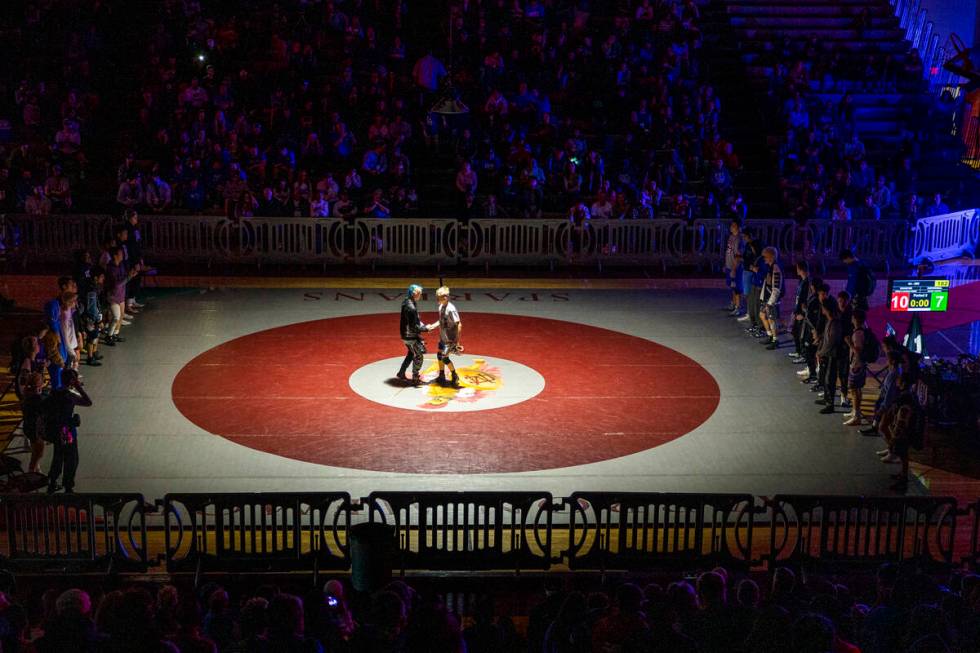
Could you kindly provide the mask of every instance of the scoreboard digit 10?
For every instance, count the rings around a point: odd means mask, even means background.
[[[917,279],[894,279],[890,281],[890,310],[896,312],[947,312],[950,283],[949,279],[937,278],[919,278]]]

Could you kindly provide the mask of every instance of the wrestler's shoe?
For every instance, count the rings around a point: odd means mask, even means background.
[[[420,387],[423,383],[423,382],[420,375],[413,375],[411,382],[412,385],[416,387]]]
[[[459,375],[454,371],[453,371],[450,384],[452,388],[458,389],[461,387],[459,381]]]
[[[434,381],[437,385],[441,386],[445,386],[447,381],[445,376],[445,372],[442,370]]]
[[[406,383],[410,382],[408,378],[405,373],[406,372],[401,371],[396,374],[396,378]]]

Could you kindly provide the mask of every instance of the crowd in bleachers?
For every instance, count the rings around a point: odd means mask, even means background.
[[[917,93],[922,87],[923,62],[915,48],[900,56],[886,52],[860,54],[822,46],[815,36],[795,43],[787,40],[758,62],[768,68],[768,95],[773,126],[782,129],[771,133],[776,153],[780,192],[781,212],[799,219],[853,220],[903,219],[913,224],[920,218],[946,213],[950,210],[939,192],[922,197],[917,170],[931,130],[899,126],[896,133],[886,135],[877,170],[860,130],[855,93],[885,94],[911,93],[892,110],[913,112],[912,125],[934,124],[943,119],[927,99]]]
[[[81,589],[47,590],[38,606],[19,604],[12,577],[4,574],[0,608],[0,638],[4,651],[39,653],[158,653],[265,653],[580,653],[617,651],[623,653],[918,653],[974,651],[980,636],[980,576],[954,573],[945,582],[886,563],[878,569],[873,589],[851,588],[842,578],[807,574],[799,577],[788,568],[778,568],[764,588],[750,577],[740,577],[722,568],[666,583],[619,580],[600,586],[567,582],[562,577],[546,578],[544,593],[525,614],[514,614],[515,606],[524,602],[511,594],[507,603],[488,592],[473,598],[462,616],[437,593],[421,594],[403,581],[393,582],[373,593],[357,593],[341,580],[330,580],[322,588],[289,593],[274,585],[255,582],[237,593],[209,581],[192,590],[148,583],[93,595]]]
[[[234,215],[391,216],[448,213],[454,216],[570,216],[649,217],[658,214],[709,217],[745,208],[733,185],[740,159],[718,130],[722,103],[703,79],[698,2],[490,1],[419,5],[356,0],[291,3],[192,1],[139,5],[142,36],[112,60],[105,43],[125,3],[109,0],[88,13],[63,0],[33,4],[16,21],[24,62],[15,98],[14,140],[4,149],[7,191],[5,210],[43,213],[74,210],[73,189],[106,172],[86,167],[85,147],[94,140],[126,153],[114,179],[102,180],[115,191],[116,207],[151,212],[222,212]],[[450,90],[470,110],[463,118],[429,111]],[[64,63],[28,76],[42,39]],[[113,102],[122,125],[94,122]],[[126,73],[105,80],[115,64]]]

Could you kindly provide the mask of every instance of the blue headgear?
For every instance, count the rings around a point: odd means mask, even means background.
[[[416,291],[422,292],[423,287],[417,284],[412,284],[408,286],[407,293],[410,298]]]

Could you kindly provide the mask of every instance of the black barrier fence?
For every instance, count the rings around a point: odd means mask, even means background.
[[[586,493],[575,493],[563,501],[570,512],[568,527],[568,546],[561,554],[570,569],[637,569],[715,565],[746,568],[751,567],[755,500],[751,495],[717,494]]]
[[[4,520],[0,541],[0,566],[18,572],[38,574],[144,572],[162,562],[169,573],[319,572],[358,570],[380,577],[378,566],[403,573],[421,571],[561,571],[699,570],[719,565],[739,569],[771,569],[778,566],[909,564],[925,569],[980,568],[980,500],[964,506],[947,497],[875,497],[718,494],[578,492],[560,499],[547,492],[522,492],[375,492],[359,500],[343,492],[303,493],[205,493],[169,494],[152,506],[140,494],[0,495],[0,513]]]
[[[266,571],[343,570],[351,566],[347,543],[347,532],[351,524],[351,499],[349,493],[235,493],[213,494],[167,494],[162,501],[166,567],[170,573],[220,571],[259,572]]]
[[[421,493],[399,492],[375,492],[368,497],[366,505],[370,521],[392,526],[396,536],[398,566],[402,569],[423,568],[445,570],[464,570],[521,569],[548,570],[553,562],[553,497],[548,492],[433,492]]]
[[[146,508],[142,495],[136,494],[39,495],[19,494],[15,495],[0,495],[0,513],[3,517],[5,537],[2,548],[2,564],[9,568],[32,573],[107,573],[127,571],[146,571],[148,563]]]
[[[955,499],[936,497],[896,497],[868,498],[777,495],[769,503],[772,516],[770,529],[769,564],[796,563],[818,560],[836,563],[901,562],[911,561],[921,565],[949,565],[953,563],[958,510]]]

